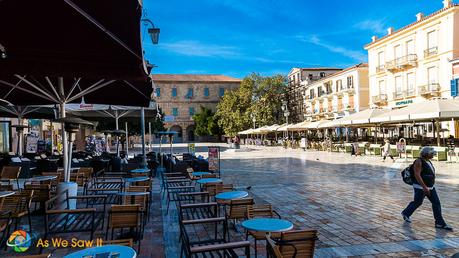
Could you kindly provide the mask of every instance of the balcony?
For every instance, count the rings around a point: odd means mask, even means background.
[[[439,83],[430,83],[430,84],[422,86],[419,87],[418,91],[419,95],[424,97],[427,98],[432,97],[439,96],[441,92],[441,87]]]
[[[349,94],[350,95],[354,94],[355,93],[355,89],[353,85],[349,86],[344,87],[342,91]]]
[[[376,73],[379,73],[387,71],[386,70],[385,65],[380,65],[376,67]]]
[[[424,58],[427,58],[434,55],[438,54],[438,47],[431,47],[431,48],[424,50]]]
[[[387,100],[388,100],[387,94],[378,94],[380,95],[372,96],[372,102],[377,105],[383,105],[387,104]]]
[[[414,97],[416,96],[416,92],[414,88],[410,89],[409,89],[404,92],[405,98]]]
[[[393,99],[395,100],[399,100],[404,98],[404,92],[400,91],[395,91],[397,92],[393,92]]]
[[[411,54],[396,59],[388,62],[386,63],[385,68],[390,71],[392,72],[418,66],[417,65],[417,55],[415,54]]]

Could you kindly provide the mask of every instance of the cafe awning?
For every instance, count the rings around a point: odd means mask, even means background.
[[[331,120],[321,120],[313,122],[312,122],[305,126],[307,130],[308,129],[318,129],[320,125],[324,124],[329,122]]]
[[[364,110],[345,117],[339,120],[339,124],[343,126],[366,124],[370,123],[370,119],[377,117],[386,113],[390,111],[386,109],[366,109]]]

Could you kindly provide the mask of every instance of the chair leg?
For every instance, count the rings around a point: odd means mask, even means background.
[[[254,238],[254,244],[255,250],[254,255],[255,253],[255,258],[257,258],[257,240],[258,239]]]
[[[30,212],[26,215],[28,216],[29,229],[29,233],[31,236],[33,232],[32,227],[31,219]]]

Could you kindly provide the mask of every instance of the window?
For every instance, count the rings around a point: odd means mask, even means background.
[[[398,45],[394,47],[394,59],[396,59],[402,57],[402,49],[400,45]]]
[[[161,89],[160,88],[156,88],[155,91],[155,97],[160,97],[161,95]]]
[[[348,76],[347,79],[347,88],[352,88],[354,87],[353,80],[353,76]]]
[[[193,98],[193,88],[188,88],[188,89],[187,93],[185,97],[186,99],[190,99]]]
[[[415,54],[414,41],[412,40],[410,40],[406,42],[406,51],[407,55]]]
[[[172,88],[171,95],[173,97],[177,97],[177,88],[173,87],[175,88]]]
[[[320,72],[319,76],[322,78],[326,76],[325,72]]]
[[[341,90],[342,90],[342,80],[337,80],[336,83],[336,92],[337,92]]]
[[[438,46],[437,41],[437,35],[436,31],[430,31],[432,32],[428,32],[427,37],[427,49],[436,48]]]
[[[379,93],[382,94],[386,94],[386,87],[385,82],[384,80],[380,80],[378,84],[379,88]]]
[[[414,95],[415,87],[415,78],[414,73],[408,73],[407,76],[407,95],[411,96]]]
[[[396,78],[395,76],[395,91],[396,97],[400,97],[402,93],[402,78],[401,76],[397,76]]]
[[[195,108],[193,107],[189,107],[189,115],[192,116],[195,114]]]
[[[383,65],[384,66],[385,61],[384,58],[384,52],[382,51],[378,53],[378,66],[380,69]]]
[[[172,115],[176,117],[178,116],[178,108],[174,108],[176,107],[172,108]]]
[[[205,87],[207,88],[204,88],[204,97],[209,97],[209,88]]]
[[[219,88],[219,96],[222,97],[223,97],[223,96],[225,92],[225,88],[221,88],[223,87]]]
[[[429,86],[435,84],[439,83],[438,82],[437,77],[438,72],[437,71],[437,67],[432,67],[428,68],[428,74],[427,72],[428,78],[428,82]]]

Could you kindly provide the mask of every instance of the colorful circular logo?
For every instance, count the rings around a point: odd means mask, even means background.
[[[14,232],[13,232],[11,236],[9,238],[7,242],[7,245],[13,248],[14,251],[19,253],[27,251],[31,245],[31,239],[30,235],[26,232],[22,230],[18,230]]]

